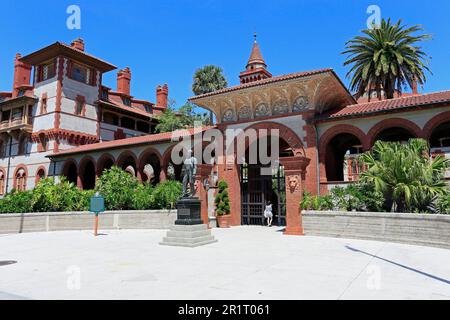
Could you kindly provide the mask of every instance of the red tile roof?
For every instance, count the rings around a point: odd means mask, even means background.
[[[111,141],[95,143],[96,144],[89,144],[56,153],[48,156],[50,158],[54,157],[58,157],[82,153],[86,153],[95,151],[99,151],[107,149],[112,149],[124,147],[128,147],[136,145],[145,144],[158,143],[172,140],[172,138],[180,137],[184,137],[191,136],[197,133],[206,131],[215,127],[210,126],[197,129],[190,129],[180,130],[172,132],[148,135],[143,136]]]
[[[106,72],[111,71],[116,69],[115,66],[97,57],[80,50],[69,45],[61,42],[56,42],[48,46],[25,56],[19,60],[31,65],[36,65],[56,56],[60,55],[64,55],[70,58],[96,66],[101,72]]]
[[[248,83],[232,87],[227,88],[213,92],[201,95],[196,96],[189,99],[190,101],[194,101],[203,98],[216,95],[230,92],[252,87],[259,86],[276,82],[295,79],[303,77],[330,72],[334,73],[333,69],[328,68],[326,69],[322,69],[303,72],[295,73],[274,77]]]
[[[139,108],[132,107],[124,105],[123,103],[118,103],[120,102],[109,100],[108,102],[102,99],[97,101],[97,103],[101,104],[115,108],[126,111],[131,113],[138,114],[145,117],[149,119],[154,118],[155,115],[151,113],[144,111]]]
[[[255,40],[247,66],[255,63],[260,64],[266,65],[265,61],[262,55],[259,45]]]
[[[364,103],[349,105],[339,110],[326,113],[320,117],[320,120],[332,119],[346,117],[361,115],[399,109],[409,108],[440,103],[450,102],[450,91],[443,91],[428,94],[409,96],[387,100]]]

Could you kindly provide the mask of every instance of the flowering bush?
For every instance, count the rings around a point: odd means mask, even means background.
[[[72,183],[68,182],[65,178],[61,178],[61,182],[55,182],[54,178],[43,179],[38,183],[34,190],[23,192],[13,191],[0,200],[0,213],[56,212],[79,211],[89,211],[90,199],[94,196],[95,192],[99,192],[105,199],[105,206],[107,210],[137,210],[160,209],[173,209],[180,198],[182,194],[182,186],[180,182],[174,181],[168,181],[160,184],[154,188],[150,185],[146,184],[140,184],[136,177],[131,176],[130,174],[116,167],[106,171],[98,180],[95,190],[80,190]]]

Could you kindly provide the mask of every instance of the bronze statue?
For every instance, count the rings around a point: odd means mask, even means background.
[[[192,154],[192,150],[190,150],[189,149],[187,158],[184,160],[183,167],[183,198],[192,197],[195,195],[195,177],[197,170],[197,160]],[[188,192],[188,188],[189,186],[189,190]]]

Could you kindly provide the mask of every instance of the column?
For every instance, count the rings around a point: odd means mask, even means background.
[[[162,167],[161,165],[160,175],[159,177],[160,183],[165,182],[167,179],[167,166],[163,165]]]
[[[195,177],[195,186],[196,192],[195,196],[198,197],[201,202],[201,218],[205,224],[209,226],[208,202],[208,193],[205,187],[204,181],[210,178],[212,167],[212,165],[206,164],[200,164],[197,168],[197,173]]]
[[[300,236],[304,234],[300,204],[305,186],[306,169],[311,161],[303,156],[296,156],[292,157],[280,158],[281,165],[284,165],[286,184],[286,228],[284,234],[287,235],[296,235]]]

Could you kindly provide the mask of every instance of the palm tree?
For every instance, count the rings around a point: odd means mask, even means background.
[[[413,211],[426,212],[428,208],[435,198],[443,195],[449,192],[448,187],[444,179],[445,171],[449,164],[449,160],[439,156],[431,160],[428,152],[429,146],[425,140],[421,139],[412,139],[406,144],[402,144],[398,142],[387,142],[377,141],[371,152],[361,155],[361,159],[366,169],[361,176],[361,182],[369,183],[374,185],[376,191],[381,192],[388,201],[389,207],[392,203],[398,212]]]
[[[423,30],[420,26],[416,25],[408,28],[401,24],[401,19],[396,24],[392,24],[390,19],[383,19],[379,27],[363,30],[363,36],[357,36],[346,43],[346,49],[342,54],[349,55],[343,66],[352,65],[346,77],[351,77],[350,89],[355,92],[358,98],[368,92],[370,100],[372,92],[376,92],[379,99],[381,99],[383,90],[386,99],[393,99],[396,91],[401,94],[403,88],[409,85],[413,90],[418,84],[423,85],[426,81],[425,70],[431,72],[428,66],[428,56],[417,43],[432,38],[427,34],[414,35],[415,33]]]
[[[223,71],[219,66],[209,65],[204,67],[197,70],[194,75],[193,80],[192,90],[195,95],[199,95],[208,93],[212,92],[226,88],[228,84],[223,74]],[[210,119],[211,125],[213,122],[213,115],[211,111],[210,115]]]

